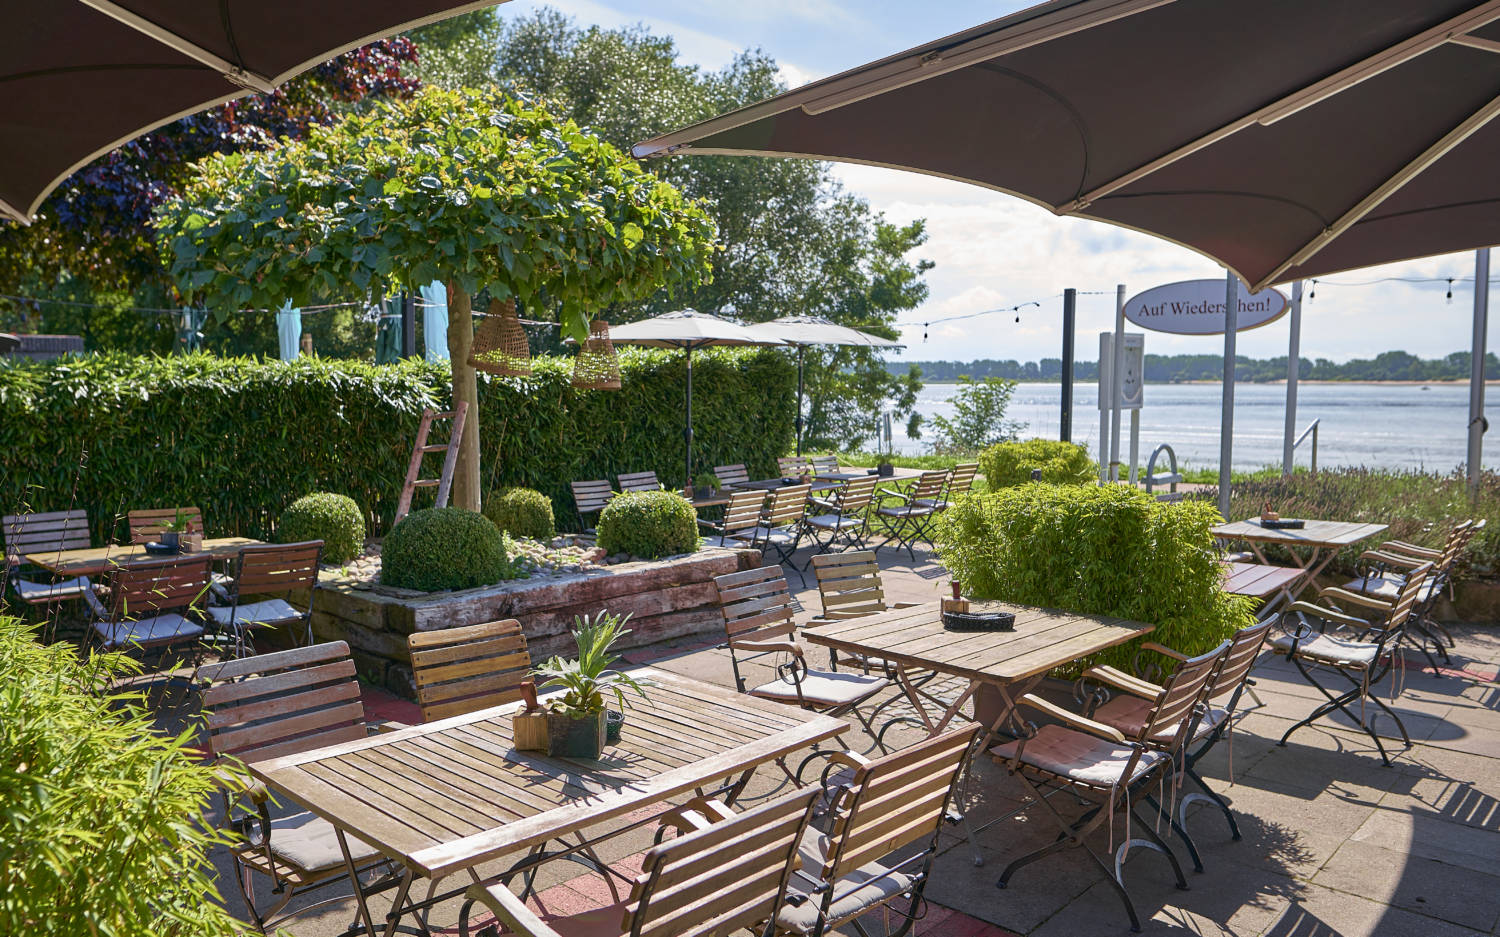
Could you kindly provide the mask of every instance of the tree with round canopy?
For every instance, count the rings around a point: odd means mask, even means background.
[[[560,309],[562,333],[581,341],[587,337],[590,312],[616,302],[638,301],[657,290],[693,287],[709,276],[715,225],[702,207],[578,125],[498,91],[428,89],[406,101],[390,101],[269,151],[214,155],[199,163],[191,183],[157,213],[158,234],[178,288],[210,305],[275,309],[287,300],[300,307],[335,297],[378,298],[442,279],[453,289],[448,335],[454,399],[470,403],[453,484],[453,504],[479,510],[479,427],[475,370],[467,363],[473,338],[472,297],[485,288],[497,300],[541,301]]]

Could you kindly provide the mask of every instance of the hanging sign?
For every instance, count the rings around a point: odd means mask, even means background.
[[[1124,317],[1136,326],[1167,333],[1189,335],[1221,335],[1225,329],[1225,312],[1226,284],[1224,279],[1202,279],[1166,284],[1142,292],[1128,300],[1124,307]],[[1244,293],[1242,288],[1238,294],[1237,331],[1243,331],[1268,324],[1280,318],[1290,308],[1287,296],[1276,289],[1269,288],[1253,294]]]

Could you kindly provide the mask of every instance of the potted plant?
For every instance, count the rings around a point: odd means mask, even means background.
[[[191,525],[190,519],[182,510],[178,509],[173,520],[163,525],[162,531],[159,536],[160,540],[164,547],[170,548],[174,552],[181,552],[181,535],[188,532]]]
[[[602,610],[596,616],[575,616],[575,627],[572,631],[579,652],[576,659],[551,658],[533,671],[544,689],[556,688],[564,692],[550,702],[548,714],[549,755],[583,759],[597,759],[606,743],[607,724],[606,719],[607,702],[611,696],[621,715],[630,704],[625,691],[630,688],[645,699],[644,684],[626,674],[611,668],[620,655],[610,653],[613,644],[631,632],[623,627],[630,615],[618,616]]]
[[[696,476],[694,480],[695,487],[694,493],[697,498],[710,498],[721,486],[719,479],[711,473],[704,472]]]
[[[877,465],[877,475],[880,477],[891,477],[894,472],[894,467],[887,457],[883,456]]]

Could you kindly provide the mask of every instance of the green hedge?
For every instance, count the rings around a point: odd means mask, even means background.
[[[1199,502],[1162,503],[1141,491],[1120,486],[1096,487],[1035,484],[1016,486],[957,501],[938,521],[939,556],[969,596],[1130,619],[1156,625],[1150,639],[1192,655],[1207,651],[1236,629],[1251,623],[1250,600],[1222,592],[1221,571],[1210,528],[1220,522],[1213,505]],[[1134,642],[1091,659],[1133,670]]]
[[[0,713],[0,915],[0,934],[63,937],[92,934],[119,937],[230,937],[244,930],[223,908],[207,853],[229,841],[204,825],[210,803],[217,803],[214,766],[202,761],[191,732],[175,736],[160,734],[136,697],[109,695],[109,681],[140,670],[121,654],[80,659],[71,643],[39,644],[35,628],[0,617]]]
[[[1058,484],[1081,485],[1093,483],[1097,476],[1097,468],[1084,446],[1055,440],[1033,439],[1020,442],[1002,442],[989,447],[979,454],[980,469],[991,489],[1024,484],[1032,480],[1032,472],[1040,468],[1042,481]]]
[[[387,367],[303,357],[289,363],[199,355],[163,358],[107,354],[0,366],[0,510],[87,508],[97,540],[123,536],[126,510],[166,504],[196,504],[203,509],[208,534],[267,538],[286,506],[309,491],[336,490],[351,497],[366,511],[368,531],[379,536],[391,522],[423,405],[448,405],[448,368],[411,360]],[[576,521],[568,482],[650,469],[675,486],[681,473],[685,371],[681,353],[627,348],[621,351],[622,390],[580,391],[570,387],[572,358],[537,358],[531,378],[480,378],[484,491],[519,484],[550,496],[565,530]],[[785,353],[766,349],[724,350],[695,354],[694,461],[701,466],[745,461],[753,475],[768,477],[793,441],[795,370]],[[430,505],[430,490],[418,490],[416,507]]]

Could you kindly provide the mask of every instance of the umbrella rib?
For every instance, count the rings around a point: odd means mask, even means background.
[[[1253,293],[1273,283],[1288,269],[1306,262],[1328,244],[1363,218],[1449,152],[1500,114],[1500,96],[1496,96],[1395,173],[1343,215],[1250,288]]]
[[[132,29],[213,69],[230,81],[242,87],[264,93],[272,92],[275,86],[267,77],[240,67],[164,27],[149,20],[111,0],[78,0],[86,5]]]
[[[1500,0],[1488,0],[1474,8],[1411,36],[1304,88],[1289,93],[1276,100],[1138,167],[1099,185],[1075,199],[1056,208],[1057,214],[1074,214],[1085,210],[1093,202],[1255,124],[1271,124],[1404,63],[1447,42],[1460,41],[1463,34],[1500,19]]]

